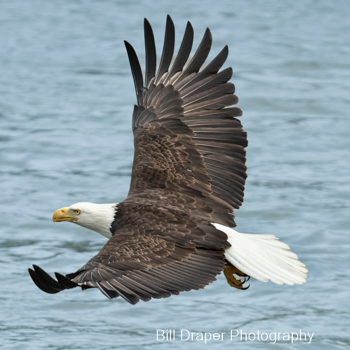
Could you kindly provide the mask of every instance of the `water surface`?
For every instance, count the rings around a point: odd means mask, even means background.
[[[279,341],[274,345],[260,341],[222,340],[206,344],[209,348],[276,349],[341,349],[349,347],[349,257],[350,141],[349,98],[350,4],[345,1],[264,2],[208,1],[189,1],[177,3],[170,1],[69,1],[16,0],[1,3],[0,20],[0,183],[1,189],[0,224],[0,341],[5,349],[152,349],[202,349],[204,342],[156,342],[156,329],[186,329],[196,332],[229,332],[231,328],[255,333],[302,332],[314,333],[312,343]],[[167,12],[171,14],[177,29],[177,46],[181,39],[187,19],[193,23],[197,45],[206,27],[210,27],[214,38],[212,59],[226,43],[231,50],[226,64],[233,67],[233,79],[244,115],[241,119],[249,137],[248,158],[248,175],[244,206],[235,214],[240,232],[274,234],[290,245],[309,269],[308,282],[301,286],[280,286],[253,281],[249,290],[244,292],[230,288],[223,276],[203,290],[132,306],[120,299],[108,300],[97,290],[81,291],[77,289],[53,295],[42,293],[32,282],[26,269],[34,263],[51,272],[69,273],[76,270],[100,250],[106,240],[97,234],[66,223],[52,225],[51,216],[55,209],[81,201],[102,203],[122,201],[127,194],[132,163],[133,147],[130,116],[136,99],[123,39],[130,41],[143,59],[143,17],[147,17],[153,25],[157,43],[161,46]]]

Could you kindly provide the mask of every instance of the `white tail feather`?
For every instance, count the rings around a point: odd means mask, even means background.
[[[299,261],[297,255],[291,251],[288,245],[280,241],[274,235],[260,234],[261,235],[240,233],[230,228],[220,224],[213,224],[217,229],[226,233],[231,247],[226,250],[225,255],[226,259],[233,265],[246,274],[260,281],[265,282],[271,281],[277,284],[287,284],[291,285],[305,283],[308,271],[303,263]]]

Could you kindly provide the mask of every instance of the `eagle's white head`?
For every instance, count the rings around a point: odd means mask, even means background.
[[[68,207],[61,208],[55,211],[53,215],[53,222],[68,221],[79,225],[97,232],[106,237],[111,239],[112,235],[110,229],[113,221],[116,210],[117,203],[111,204],[98,204],[85,202],[81,202],[72,205]]]

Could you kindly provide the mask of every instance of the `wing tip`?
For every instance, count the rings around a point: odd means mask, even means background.
[[[47,293],[51,294],[55,294],[65,289],[70,289],[78,286],[79,285],[72,281],[68,278],[58,273],[55,273],[57,280],[54,279],[42,269],[38,265],[33,264],[34,269],[28,268],[29,273],[31,278],[38,288]]]
[[[29,268],[28,269],[29,274],[32,280],[37,287],[44,292],[50,294],[55,294],[59,292],[59,290],[53,288],[49,285],[43,279],[40,275],[35,268],[39,268],[37,267],[39,266],[33,265],[34,269],[35,270],[33,270]]]
[[[125,44],[126,48],[131,47],[132,49],[132,46],[128,41],[124,40],[124,46]]]
[[[59,283],[62,284],[63,287],[65,287],[65,289],[69,289],[74,288],[78,286],[78,284],[72,281],[68,278],[67,277],[62,275],[59,273],[55,272],[55,275]]]
[[[205,31],[205,34],[203,35],[207,35],[211,37],[209,38],[212,39],[212,35],[211,31],[209,27],[207,27]]]

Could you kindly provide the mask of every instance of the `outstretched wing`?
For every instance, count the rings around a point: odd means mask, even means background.
[[[77,272],[63,276],[56,273],[56,281],[39,267],[34,265],[34,270],[29,269],[29,273],[37,286],[45,292],[53,294],[63,290],[79,286],[83,289],[92,288],[98,288],[107,298],[113,298],[121,296],[130,303],[135,304],[140,300],[147,301],[153,298],[164,298],[180,292],[203,288],[209,283],[214,281],[225,265],[224,248],[229,246],[226,240],[226,235],[219,231],[209,224],[195,222],[191,216],[175,209],[151,206],[122,204],[118,209],[117,224],[119,228],[99,253]]]
[[[234,226],[233,210],[241,205],[246,175],[245,158],[246,135],[236,117],[242,114],[239,108],[229,107],[239,101],[234,94],[234,85],[228,82],[232,74],[231,67],[219,72],[228,55],[227,46],[207,65],[200,71],[210,51],[212,39],[208,28],[205,33],[201,43],[191,60],[187,63],[192,48],[193,36],[192,25],[188,23],[179,52],[172,64],[175,32],[172,20],[168,15],[163,52],[159,66],[156,71],[156,54],[153,33],[149,23],[145,19],[146,69],[144,78],[136,55],[130,44],[126,43],[136,90],[137,104],[134,109],[133,124],[135,151],[131,183],[128,198],[117,206],[115,218],[111,229],[113,236],[98,254],[76,272],[65,276],[56,273],[57,281],[37,266],[29,270],[31,277],[38,287],[49,294],[79,286],[83,289],[98,288],[109,298],[121,296],[130,303],[165,297],[187,290],[202,288],[215,279],[225,266],[224,250],[230,246],[226,234],[213,227],[212,222]]]
[[[163,51],[158,69],[156,72],[156,55],[153,32],[147,20],[145,19],[146,70],[144,79],[136,53],[130,44],[125,42],[134,79],[137,101],[133,115],[133,127],[135,148],[133,168],[129,196],[148,196],[150,190],[161,189],[165,192],[190,190],[199,191],[207,200],[207,204],[212,210],[211,219],[215,222],[223,222],[230,226],[235,226],[232,213],[234,209],[239,208],[243,201],[244,187],[246,177],[245,150],[247,143],[246,135],[237,116],[242,116],[242,110],[231,106],[238,102],[233,83],[228,82],[232,75],[232,68],[227,68],[219,72],[228,55],[227,46],[209,63],[201,70],[211,48],[212,40],[210,29],[206,30],[203,38],[195,54],[187,64],[193,41],[193,27],[188,23],[179,51],[172,64],[175,38],[174,24],[168,15]]]

